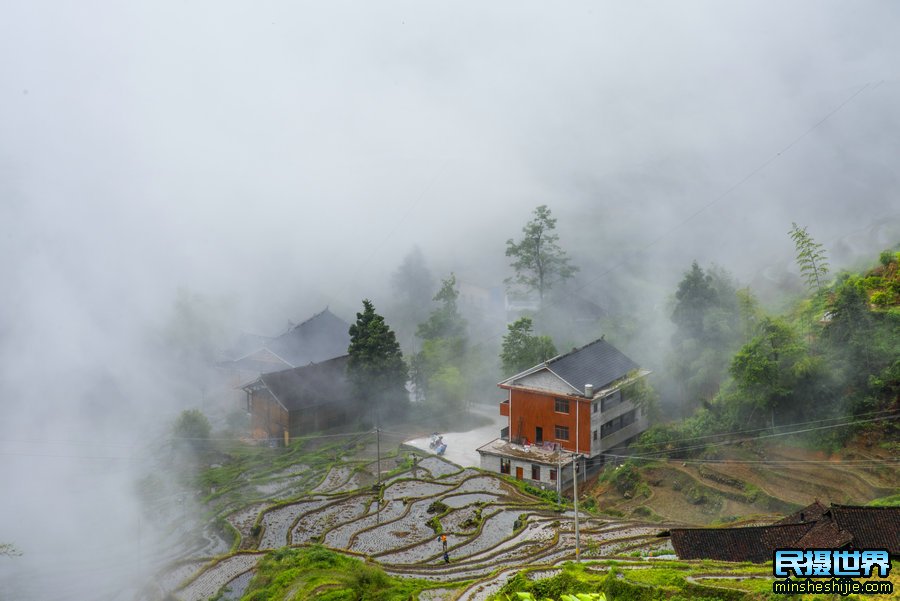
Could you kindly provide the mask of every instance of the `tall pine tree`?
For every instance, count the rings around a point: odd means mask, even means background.
[[[408,406],[408,396],[405,386],[407,379],[407,368],[394,333],[381,315],[377,314],[371,301],[365,298],[363,313],[357,313],[357,320],[349,329],[351,340],[349,348],[348,376],[353,386],[356,397],[362,408],[372,411],[373,420],[377,426],[383,417],[395,417],[403,414]]]

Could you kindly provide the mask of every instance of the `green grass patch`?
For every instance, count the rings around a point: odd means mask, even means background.
[[[407,601],[425,589],[433,587],[433,583],[407,578],[397,578],[389,576],[376,565],[337,553],[318,546],[299,548],[283,548],[269,553],[260,563],[256,573],[241,601],[287,601],[291,599],[301,599],[313,601],[351,601],[364,599],[374,601]]]
[[[895,507],[900,506],[900,493],[876,499],[867,504],[870,506],[881,507]]]
[[[490,600],[495,601],[519,601],[526,594],[539,601],[577,598],[578,594],[604,594],[608,601],[686,601],[691,598],[704,601],[747,601],[771,598],[771,564],[732,563],[711,561],[689,562],[673,560],[633,561],[604,560],[592,562],[563,564],[561,573],[553,577],[534,581],[527,578],[527,571],[517,574]],[[706,575],[726,576],[727,577],[691,582],[691,577],[699,578]],[[605,573],[596,569],[604,566],[610,569]]]

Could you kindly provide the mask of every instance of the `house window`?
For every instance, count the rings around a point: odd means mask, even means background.
[[[562,440],[569,441],[569,428],[566,426],[561,426],[557,425],[555,428],[555,438],[558,440]]]
[[[554,483],[557,479],[557,469],[555,468],[550,468],[550,472],[549,475],[550,481],[554,481]]]
[[[532,480],[534,480],[539,481],[541,477],[540,471],[540,466],[536,465],[532,465],[532,472],[531,476]]]
[[[607,411],[616,406],[625,400],[622,394],[621,390],[617,390],[606,397],[602,399],[601,404],[602,402],[601,411]]]
[[[503,474],[510,474],[510,466],[511,468],[510,460],[505,458],[500,458],[500,472]]]
[[[555,398],[555,411],[560,413],[564,413],[569,414],[569,400],[565,399]]]
[[[632,424],[636,419],[636,411],[634,409],[622,415],[607,422],[601,426],[601,436],[605,437],[620,430],[625,427]]]
[[[596,402],[592,403],[592,411],[593,413],[597,413],[598,409],[598,404],[599,403]]]
[[[597,430],[593,430],[592,436],[594,441],[596,441],[598,437],[598,433]]]

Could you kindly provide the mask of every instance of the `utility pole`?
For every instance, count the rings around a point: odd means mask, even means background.
[[[572,458],[573,478],[574,515],[575,514],[574,524],[575,528],[575,556],[576,562],[580,562],[580,536],[579,525],[578,502],[578,494],[577,483],[578,475],[576,471],[576,463],[577,453],[574,453]]]
[[[558,467],[557,472],[557,501],[558,505],[562,506],[561,497],[561,484],[563,476],[562,471],[562,459],[561,454],[559,450],[557,450],[557,463]]]
[[[377,455],[377,484],[380,485],[381,483],[381,474],[380,451],[380,428],[376,426],[375,431],[376,435]]]

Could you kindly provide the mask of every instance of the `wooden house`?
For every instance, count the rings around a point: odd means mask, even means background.
[[[340,427],[353,421],[354,411],[352,388],[346,376],[346,371],[349,355],[339,357],[301,367],[261,374],[258,378],[242,387],[245,394],[246,408],[251,417],[251,436],[258,440],[282,440],[315,432]]]
[[[227,354],[230,358],[216,364],[225,381],[224,387],[234,393],[226,403],[230,408],[241,408],[245,401],[242,388],[246,382],[255,380],[261,375],[317,363],[346,354],[350,341],[349,331],[350,325],[326,308],[298,325],[292,325],[280,335],[273,337],[243,334]]]

